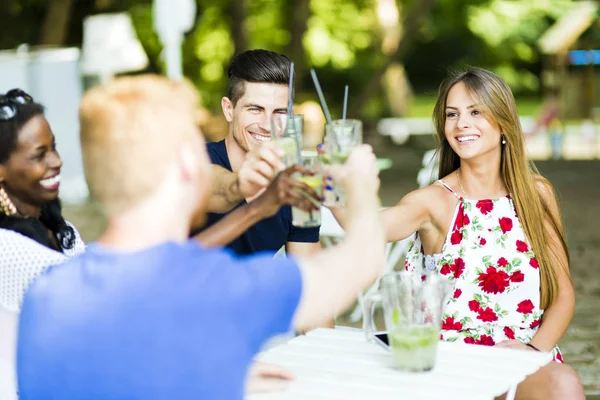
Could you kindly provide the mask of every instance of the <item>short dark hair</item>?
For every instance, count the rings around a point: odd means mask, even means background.
[[[15,116],[12,119],[5,121],[0,120],[0,164],[6,163],[10,157],[11,153],[15,150],[17,144],[18,134],[22,127],[33,118],[38,115],[44,115],[44,107],[40,104],[35,102],[23,104],[14,102],[13,104],[16,110]]]
[[[228,86],[228,97],[234,105],[244,94],[246,82],[259,83],[284,84],[287,85],[289,81],[290,71],[290,60],[287,56],[267,50],[257,49],[243,52],[233,58],[229,67],[228,72],[229,81]]]

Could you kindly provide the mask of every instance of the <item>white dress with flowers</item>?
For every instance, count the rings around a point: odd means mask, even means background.
[[[440,182],[459,199],[454,215],[452,224],[441,253],[433,256],[424,256],[421,243],[417,233],[410,246],[406,258],[406,269],[423,273],[423,269],[441,275],[454,282],[454,291],[447,303],[443,314],[441,338],[446,341],[462,340],[467,343],[493,345],[503,340],[518,339],[525,343],[529,342],[538,329],[544,311],[540,307],[540,276],[538,263],[521,226],[511,196],[488,200],[470,200],[462,198],[440,179]],[[560,351],[556,346],[553,352],[555,361],[562,362]]]

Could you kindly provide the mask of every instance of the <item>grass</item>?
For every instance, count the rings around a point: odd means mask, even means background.
[[[408,113],[406,117],[417,118],[431,118],[436,99],[436,95],[420,94],[414,96],[413,100]],[[519,115],[524,116],[537,116],[541,110],[542,104],[542,99],[535,97],[518,97],[516,99]]]

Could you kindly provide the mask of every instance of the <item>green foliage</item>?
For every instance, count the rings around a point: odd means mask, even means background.
[[[536,42],[555,19],[565,13],[575,0],[437,0],[410,51],[399,62],[403,63],[415,92],[426,94],[416,97],[411,108],[413,115],[430,117],[430,100],[447,70],[468,65],[476,65],[496,71],[509,83],[515,92],[534,98],[539,88],[540,56]],[[332,113],[340,115],[344,84],[350,84],[351,105],[378,68],[388,62],[381,50],[382,32],[377,12],[378,0],[310,0],[310,14],[306,22],[307,28],[302,41],[307,67],[317,67]],[[241,25],[245,31],[244,39],[249,48],[263,48],[287,53],[292,39],[291,24],[295,2],[288,0],[196,0],[198,11],[197,23],[193,31],[187,34],[183,46],[184,73],[199,87],[205,106],[216,111],[226,88],[226,68],[235,50],[232,26],[237,23],[232,11],[246,4],[246,18]],[[164,64],[161,57],[162,45],[152,27],[152,0],[74,0],[68,44],[80,45],[82,20],[87,15],[100,12],[130,11],[138,35],[151,61],[150,71],[164,72]],[[45,0],[4,0],[0,15],[0,25],[3,29],[0,48],[13,48],[22,43],[37,44],[49,1]],[[387,101],[379,94],[366,102],[365,117],[375,119],[388,113]],[[296,80],[305,91],[297,94],[297,101],[317,98],[306,69]],[[421,3],[417,0],[395,0],[402,12]],[[588,34],[589,42],[594,42],[595,36]],[[534,112],[528,107],[526,114]]]

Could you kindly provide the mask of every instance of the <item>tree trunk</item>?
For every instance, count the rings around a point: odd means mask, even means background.
[[[73,0],[50,0],[48,3],[48,9],[42,27],[40,41],[40,45],[47,45],[60,46],[64,45],[68,31],[72,8],[73,8]]]
[[[381,93],[381,82],[384,75],[388,68],[395,62],[400,62],[414,43],[419,34],[419,30],[423,24],[424,21],[430,12],[436,0],[422,0],[413,2],[413,6],[408,12],[404,14],[403,23],[403,33],[395,52],[388,56],[383,64],[378,67],[373,73],[370,80],[364,87],[363,91],[354,102],[354,104],[350,111],[351,115],[355,115],[361,120],[364,115],[364,109],[370,100]]]
[[[287,7],[284,7],[286,14],[283,19],[290,21],[290,41],[286,49],[286,55],[294,62],[295,76],[295,89],[298,94],[302,89],[302,78],[306,69],[306,64],[305,53],[303,45],[303,37],[307,30],[307,22],[310,16],[310,0],[297,0],[286,3]]]
[[[245,51],[248,47],[246,23],[248,8],[247,0],[232,0],[230,3],[231,27],[231,32],[235,50],[234,53],[236,55]]]

